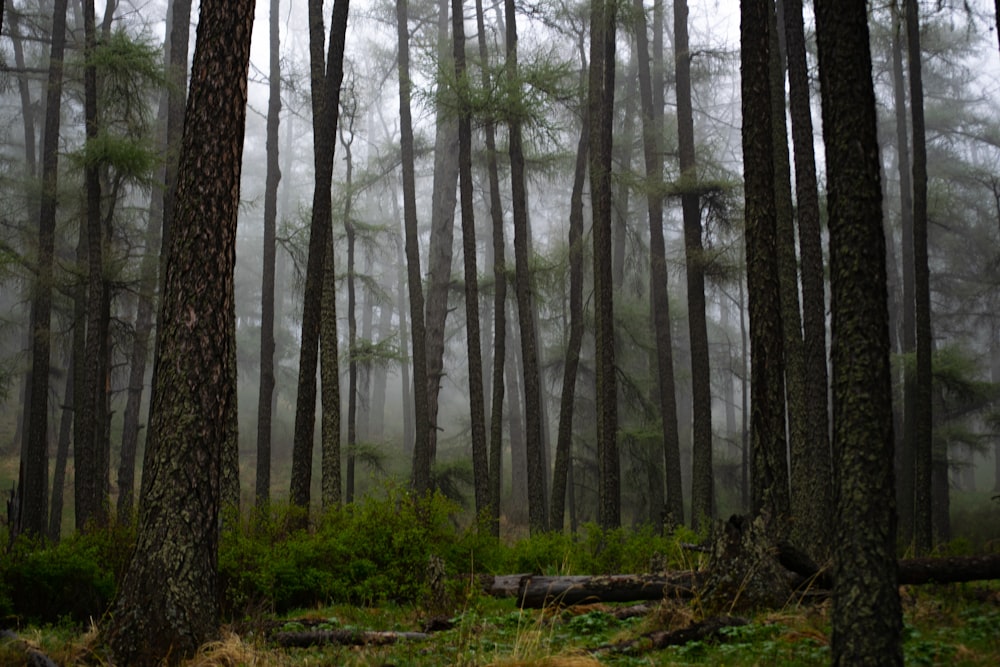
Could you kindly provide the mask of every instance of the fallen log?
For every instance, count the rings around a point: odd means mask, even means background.
[[[661,650],[670,646],[677,646],[696,641],[714,640],[724,636],[721,631],[726,628],[744,626],[750,623],[746,618],[728,616],[716,616],[700,622],[693,623],[687,627],[672,631],[658,631],[645,634],[635,639],[620,643],[600,647],[596,650],[618,653],[634,653],[645,651]]]
[[[691,597],[700,580],[700,574],[689,570],[659,575],[552,576],[534,576],[522,578],[517,595],[518,605],[523,608],[541,608],[554,604],[567,606],[591,602],[628,602],[644,600],[658,600],[667,597]]]
[[[307,631],[280,632],[273,635],[272,640],[283,648],[303,648],[331,644],[359,646],[364,645],[381,646],[395,643],[401,640],[416,640],[427,639],[430,635],[420,632],[366,631],[342,630],[313,630]]]
[[[493,597],[517,597],[522,580],[533,575],[530,573],[520,573],[522,574],[502,575],[484,575],[480,577],[480,584],[483,591]]]
[[[1000,553],[983,556],[967,556],[906,559],[899,561],[899,584],[904,585],[917,585],[937,583],[957,583],[1000,579]]]

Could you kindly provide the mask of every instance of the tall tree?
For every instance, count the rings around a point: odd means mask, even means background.
[[[862,0],[816,0],[816,27],[823,110],[823,129],[827,168],[831,280],[834,453],[835,459],[835,549],[831,647],[834,665],[902,665],[901,618],[895,551],[896,526],[893,477],[893,443],[885,243],[882,222],[880,167],[866,3]]]
[[[769,0],[744,0],[741,4],[741,77],[745,198],[745,236],[751,352],[751,446],[753,454],[752,487],[752,511],[767,517],[775,528],[786,524],[789,508],[785,429],[785,402],[782,336],[782,316],[776,246],[776,212],[771,92],[770,33],[768,26],[773,5]]]
[[[231,437],[236,408],[234,265],[240,177],[247,97],[247,76],[253,20],[253,2],[202,1],[191,85],[179,166],[173,234],[166,266],[161,321],[163,327],[157,362],[157,385],[152,413],[153,442],[141,504],[136,545],[118,592],[105,636],[118,663],[141,666],[178,663],[218,633],[217,560],[223,451]]]
[[[678,137],[682,190],[681,199],[683,219],[687,281],[688,317],[691,354],[691,372],[693,411],[692,525],[696,528],[714,515],[714,488],[712,464],[712,427],[709,352],[705,309],[704,258],[694,134],[690,68],[692,55],[689,47],[687,17],[688,9],[686,0],[674,0],[674,34]]]
[[[345,227],[347,246],[347,292],[348,352],[349,356],[348,373],[347,463],[346,495],[344,500],[349,504],[354,500],[355,449],[358,443],[358,404],[359,400],[357,347],[358,343],[357,323],[356,254],[356,227],[352,218],[353,156],[351,148],[354,140],[354,132],[353,125],[356,113],[356,109],[346,110],[348,133],[343,132],[343,123],[339,131],[341,145],[344,147],[346,168],[344,191],[343,223]],[[331,307],[335,304],[335,287],[332,275],[327,277]],[[340,465],[339,456],[335,465]],[[331,456],[330,465],[334,463]]]
[[[493,118],[487,118],[484,123],[489,189],[494,286],[493,314],[494,332],[493,336],[491,390],[489,471],[490,477],[490,514],[492,535],[499,537],[499,524],[503,438],[504,367],[506,354],[506,294],[507,284],[503,213],[501,201],[496,142],[496,127]],[[480,60],[485,65],[488,61],[484,15],[482,0],[476,0],[477,36]],[[484,90],[489,90],[491,85],[488,67],[482,68],[482,82]]]
[[[831,462],[829,444],[828,385],[826,334],[825,278],[818,192],[815,163],[812,113],[801,0],[779,0],[783,10],[789,89],[789,113],[792,127],[802,299],[802,326],[804,363],[807,380],[806,384],[807,436],[803,444],[803,453],[808,464],[792,475],[793,490],[796,483],[810,491],[810,497],[793,509],[796,519],[794,524],[810,535],[813,558],[825,561],[831,547],[829,514],[832,503]]]
[[[157,119],[158,129],[157,144],[166,157],[154,180],[163,187],[154,191],[150,199],[145,251],[140,266],[139,288],[132,346],[129,356],[129,376],[127,397],[124,412],[118,483],[119,493],[117,515],[120,520],[130,521],[134,502],[135,460],[138,448],[140,425],[140,415],[150,341],[155,323],[155,297],[160,278],[160,258],[162,234],[169,225],[167,217],[173,210],[173,185],[176,180],[177,156],[182,133],[186,96],[191,4],[190,0],[171,0],[167,12],[166,41],[164,47],[164,66],[168,84],[161,93]]]
[[[66,27],[67,0],[54,0],[46,101],[46,111],[42,149],[42,181],[39,214],[38,245],[36,264],[36,280],[31,301],[31,376],[25,408],[27,412],[27,436],[22,449],[18,489],[19,531],[40,536],[46,528],[48,468],[48,389],[51,337],[50,332],[52,303],[54,242],[58,179],[58,153]]]
[[[620,463],[617,439],[617,404],[613,302],[611,219],[611,175],[615,64],[616,3],[611,0],[596,0],[591,5],[590,26],[590,57],[588,106],[589,126],[589,155],[594,249],[593,264],[594,276],[597,424],[597,437],[599,480],[599,522],[602,527],[613,528],[620,526]]]
[[[681,464],[673,365],[672,338],[668,291],[668,278],[663,223],[663,200],[661,196],[663,181],[663,123],[662,10],[658,2],[654,10],[654,53],[651,66],[643,0],[634,0],[635,27],[642,113],[644,154],[647,195],[647,212],[650,234],[650,276],[652,305],[656,343],[656,372],[667,488],[666,503],[669,524],[682,524],[684,520],[684,506],[681,479]]]
[[[275,384],[274,366],[275,346],[274,326],[275,322],[275,281],[277,196],[281,173],[279,165],[279,128],[281,107],[280,26],[280,0],[269,0],[269,94],[265,143],[267,158],[263,219],[263,256],[261,298],[260,376],[258,402],[256,482],[255,493],[257,505],[266,505],[270,498],[272,412]]]
[[[915,498],[914,517],[914,541],[918,554],[928,553],[933,545],[932,516],[932,482],[933,396],[931,320],[928,253],[927,162],[918,3],[914,0],[905,0],[908,66],[913,143],[912,175],[913,199],[914,302],[916,347],[916,364],[914,418]]]
[[[467,351],[471,434],[476,512],[481,518],[490,508],[489,467],[485,418],[485,401],[483,381],[483,366],[480,342],[480,325],[477,256],[473,195],[471,114],[467,104],[460,102],[458,123],[461,220],[464,269]],[[456,85],[460,96],[468,88],[464,23],[464,6],[462,0],[452,0],[453,53]]]
[[[411,91],[409,45],[408,0],[396,0],[401,158],[403,190],[405,248],[412,346],[414,421],[415,426],[411,478],[411,485],[417,493],[424,493],[430,489],[430,432],[427,391],[428,383],[427,354],[422,277],[420,265],[414,167],[415,155],[411,108]]]
[[[332,202],[331,193],[335,147],[349,4],[349,0],[336,0],[332,10],[329,47],[325,59],[323,49],[326,39],[321,0],[309,0],[309,41],[313,123],[314,161],[315,178],[303,306],[296,413],[293,440],[293,451],[290,499],[293,504],[308,510],[310,499],[313,441],[316,403],[316,376],[322,311],[323,275],[333,266],[326,266],[326,257],[332,233]]]

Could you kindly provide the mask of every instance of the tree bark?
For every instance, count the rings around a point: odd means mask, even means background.
[[[866,3],[860,0],[842,1],[816,0],[816,18],[827,169],[831,275],[833,398],[836,509],[834,543],[838,545],[833,563],[835,581],[831,645],[834,665],[902,665],[901,610],[897,584],[895,499],[892,460],[893,447],[885,252],[881,199],[880,167]]]
[[[332,11],[329,48],[324,59],[323,46],[326,40],[321,1],[311,0],[309,4],[311,89],[312,97],[315,182],[303,305],[297,400],[294,431],[290,501],[295,505],[308,511],[310,499],[313,441],[316,401],[316,375],[322,314],[323,275],[333,267],[325,262],[332,233],[332,210],[331,187],[343,66],[349,0],[336,0]]]
[[[554,604],[565,606],[595,602],[625,602],[641,600],[657,600],[669,597],[689,598],[693,596],[702,576],[692,570],[657,575],[547,576],[526,576],[520,581],[517,597],[517,607],[522,608],[541,608]]]
[[[277,196],[281,175],[279,164],[279,128],[281,108],[280,25],[280,0],[269,0],[269,95],[266,125],[266,165],[263,222],[263,255],[261,299],[260,377],[258,398],[257,449],[255,496],[257,506],[266,506],[270,500],[272,418],[272,409],[275,385],[274,365],[275,349],[275,281]]]
[[[617,402],[613,308],[611,165],[612,159],[612,132],[614,99],[616,4],[608,0],[596,0],[591,4],[590,23],[591,35],[588,104],[589,132],[589,159],[593,228],[594,313],[595,317],[597,444],[599,476],[599,524],[605,528],[620,527],[620,462],[617,439]]]
[[[141,666],[180,662],[218,633],[217,558],[223,451],[233,435],[236,405],[234,266],[241,163],[244,134],[253,3],[202,0],[193,74],[179,169],[173,235],[166,266],[161,321],[163,325],[151,426],[156,444],[146,465],[148,483],[144,486],[136,545],[116,598],[105,637],[118,663]]]

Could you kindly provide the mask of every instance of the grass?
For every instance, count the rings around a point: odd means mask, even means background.
[[[426,666],[569,667],[596,665],[723,665],[737,667],[756,665],[795,666],[830,664],[828,604],[794,607],[755,616],[749,625],[724,630],[722,640],[697,642],[648,653],[622,654],[596,650],[653,631],[685,626],[694,616],[689,607],[677,602],[663,602],[645,617],[621,621],[613,617],[611,605],[594,605],[564,610],[519,610],[512,599],[498,600],[470,591],[450,618],[454,625],[423,640],[405,640],[389,646],[367,647],[326,646],[303,649],[282,649],[269,640],[275,630],[334,629],[420,631],[430,615],[420,607],[411,605],[365,607],[342,605],[295,611],[280,617],[248,618],[224,628],[222,639],[206,646],[186,667],[233,666],[299,667],[325,665],[364,666],[387,665],[418,667]],[[1000,661],[1000,583],[903,589],[906,665],[996,666]],[[0,640],[0,664],[24,664],[26,646],[41,650],[60,665],[107,664],[96,642],[96,627],[83,631],[68,624],[23,630],[20,641]]]

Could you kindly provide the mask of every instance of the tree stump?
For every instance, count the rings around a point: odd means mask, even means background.
[[[787,601],[792,592],[787,573],[778,559],[778,548],[769,535],[765,521],[760,517],[753,520],[734,515],[726,522],[717,524],[707,574],[700,596],[705,615],[743,613],[765,608],[781,608]]]

